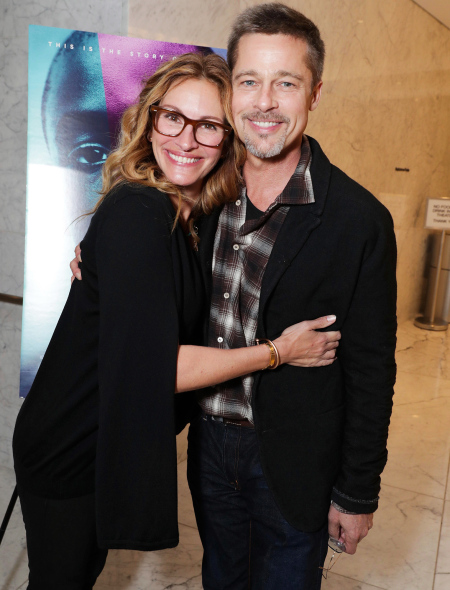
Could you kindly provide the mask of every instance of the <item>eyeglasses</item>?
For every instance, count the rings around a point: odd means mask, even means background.
[[[324,579],[327,579],[328,573],[332,568],[338,560],[342,553],[345,549],[345,545],[337,540],[329,536],[328,547],[333,550],[329,559],[328,564],[321,567],[322,571],[322,575]]]
[[[154,129],[159,133],[166,136],[175,137],[179,136],[188,124],[192,125],[193,129],[194,137],[199,144],[208,147],[220,147],[223,142],[231,132],[232,128],[228,126],[208,120],[194,120],[186,117],[180,113],[157,106],[151,106],[150,109]]]

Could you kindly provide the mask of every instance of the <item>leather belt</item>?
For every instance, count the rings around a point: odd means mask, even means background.
[[[215,421],[221,422],[225,424],[227,424],[239,426],[253,429],[254,425],[247,419],[241,419],[243,420],[235,419],[230,419],[220,416],[211,416],[211,418]]]

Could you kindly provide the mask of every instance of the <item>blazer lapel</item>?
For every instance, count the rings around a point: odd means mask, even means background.
[[[261,290],[257,333],[257,337],[264,337],[263,312],[268,300],[275,287],[293,259],[297,256],[311,234],[321,223],[321,216],[325,206],[331,174],[331,164],[321,149],[318,143],[313,139],[309,138],[312,153],[311,176],[313,185],[315,202],[307,205],[295,205],[291,206],[275,243],[264,274]]]

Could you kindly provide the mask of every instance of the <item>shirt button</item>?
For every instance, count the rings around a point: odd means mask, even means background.
[[[225,293],[224,294],[224,298],[227,299],[230,297],[229,293],[227,292]]]
[[[241,200],[239,199],[237,200],[236,200],[235,204],[238,206],[242,205],[241,204]]]
[[[217,340],[220,344],[221,343],[223,342],[223,338],[222,337],[218,337]]]
[[[235,251],[239,250],[239,246],[238,244],[234,244],[233,247],[233,248]]]

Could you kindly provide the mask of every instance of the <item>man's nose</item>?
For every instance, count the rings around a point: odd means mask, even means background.
[[[262,111],[262,112],[266,112],[270,110],[278,107],[278,103],[276,99],[274,91],[271,85],[262,85],[255,97],[255,102],[254,107]]]
[[[188,151],[197,148],[199,144],[196,140],[194,134],[194,129],[192,124],[187,124],[181,134],[175,138],[178,146],[184,151]]]

